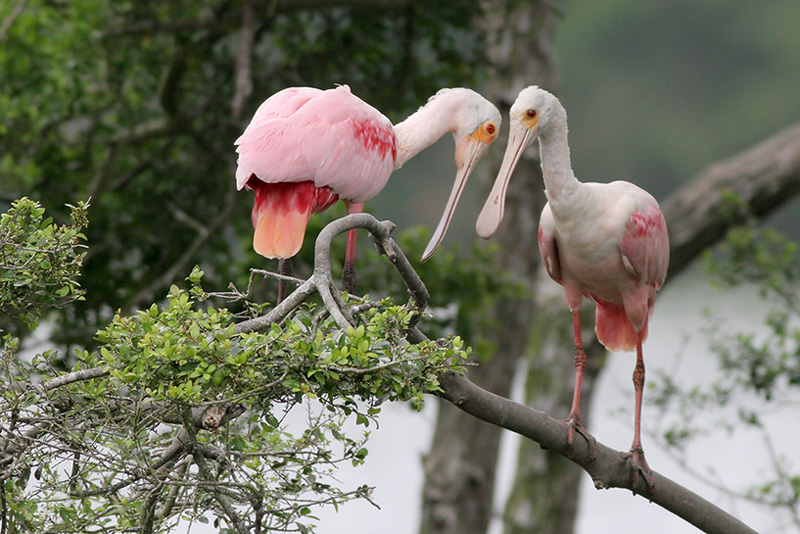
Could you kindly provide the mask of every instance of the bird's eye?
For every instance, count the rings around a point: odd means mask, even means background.
[[[494,124],[490,123],[486,125],[486,132],[490,134],[494,134],[496,132],[496,128]]]
[[[528,109],[526,113],[526,116],[531,119],[535,118],[537,115],[537,110],[532,108],[530,109]]]

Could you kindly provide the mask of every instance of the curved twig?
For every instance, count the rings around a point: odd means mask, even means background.
[[[317,287],[325,305],[338,325],[344,329],[354,323],[346,307],[341,305],[342,299],[333,282],[330,263],[330,246],[334,237],[355,228],[364,228],[369,231],[380,252],[384,253],[393,265],[408,289],[415,303],[417,311],[423,311],[429,298],[427,288],[414,270],[403,252],[390,236],[396,225],[388,221],[379,221],[367,212],[345,216],[330,223],[320,232],[315,245],[315,259],[314,278],[317,282]]]
[[[309,297],[317,291],[317,284],[314,276],[312,276],[291,293],[278,305],[264,315],[251,319],[237,323],[235,327],[235,333],[240,334],[263,330],[267,328],[274,323],[280,322]]]

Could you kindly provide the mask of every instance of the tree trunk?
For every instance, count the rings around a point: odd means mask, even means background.
[[[425,481],[420,532],[424,534],[485,534],[492,515],[492,500],[501,429],[473,417],[446,403],[441,403],[432,447],[424,463]],[[538,217],[545,202],[537,150],[532,151],[520,162],[508,190],[505,219],[494,240],[502,246],[496,262],[499,267],[512,273],[530,289],[530,294],[520,298],[499,300],[491,313],[500,327],[484,333],[483,337],[495,348],[495,354],[469,371],[470,380],[499,395],[508,397],[520,357],[525,353],[535,309],[532,297],[535,276],[540,262],[537,241]],[[487,52],[497,72],[483,90],[486,97],[497,104],[505,121],[511,104],[521,89],[534,83],[552,89],[556,81],[553,52],[554,12],[547,2],[522,3],[512,8],[501,1],[484,2],[485,14],[478,22],[489,46]],[[487,183],[487,191],[500,165],[503,150],[493,150],[489,167],[494,171]],[[495,142],[505,147],[505,138]]]

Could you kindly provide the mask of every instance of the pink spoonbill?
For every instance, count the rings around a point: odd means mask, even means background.
[[[503,217],[505,193],[513,170],[526,148],[538,137],[541,164],[548,202],[541,213],[538,235],[539,246],[544,265],[550,277],[563,286],[572,315],[574,331],[576,377],[572,408],[567,421],[569,426],[568,443],[570,447],[576,430],[589,439],[580,423],[579,408],[582,377],[586,362],[581,336],[580,307],[584,296],[596,302],[596,333],[599,340],[609,351],[636,351],[636,363],[633,378],[635,393],[634,437],[631,450],[632,480],[636,483],[637,473],[641,473],[648,488],[652,491],[652,476],[644,456],[640,435],[642,400],[645,372],[642,351],[657,293],[665,281],[669,259],[669,245],[666,223],[657,201],[646,191],[626,181],[606,183],[582,183],[574,176],[570,160],[566,111],[555,96],[535,85],[521,91],[510,111],[509,141],[497,179],[478,219],[477,232],[486,239],[496,231]]]
[[[443,239],[463,189],[476,163],[496,136],[501,124],[501,117],[495,106],[474,91],[464,88],[441,89],[428,102],[404,121],[394,126],[383,114],[351,93],[347,85],[327,90],[305,87],[291,87],[278,92],[261,104],[248,127],[235,142],[239,156],[236,174],[237,188],[253,189],[256,197],[251,219],[255,228],[253,244],[255,251],[268,258],[289,259],[300,250],[310,215],[325,210],[339,199],[344,200],[348,214],[361,212],[365,202],[379,193],[385,186],[391,173],[448,132],[452,132],[455,139],[456,178],[443,215],[422,259],[431,256]],[[348,233],[345,263],[345,289],[353,291],[356,230]]]

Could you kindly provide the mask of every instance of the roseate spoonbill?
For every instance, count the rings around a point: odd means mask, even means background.
[[[253,245],[258,253],[268,258],[290,258],[300,250],[310,214],[325,210],[340,198],[345,202],[348,213],[361,213],[365,201],[371,199],[384,188],[391,173],[448,132],[452,132],[456,143],[455,156],[458,172],[443,215],[423,257],[423,261],[432,255],[444,237],[465,184],[475,165],[496,135],[501,124],[501,117],[494,105],[472,90],[464,88],[442,89],[430,98],[426,104],[404,121],[394,126],[383,114],[351,93],[347,85],[327,90],[305,87],[287,88],[268,98],[258,109],[246,130],[235,142],[239,156],[236,177],[238,189],[245,187],[255,191],[255,204],[251,215],[255,230]],[[348,235],[345,263],[345,288],[353,292],[356,231],[351,230]]]
[[[487,239],[495,232],[502,220],[505,194],[510,177],[523,152],[535,139],[539,138],[540,158],[548,202],[542,211],[538,234],[539,247],[547,273],[564,288],[574,327],[576,380],[572,408],[567,421],[570,427],[567,443],[571,446],[575,431],[587,436],[580,423],[579,410],[582,376],[587,361],[582,343],[579,309],[584,296],[596,302],[596,331],[599,341],[610,351],[636,351],[637,358],[633,378],[635,390],[635,418],[631,460],[633,465],[632,478],[635,484],[638,472],[642,474],[648,489],[652,489],[652,477],[643,453],[640,436],[642,397],[645,374],[642,351],[657,293],[665,281],[669,259],[669,245],[666,223],[656,199],[644,190],[626,181],[606,183],[583,183],[577,180],[571,167],[568,143],[566,111],[555,96],[534,85],[521,91],[510,111],[510,129],[509,140],[499,174],[476,225],[479,235]]]

